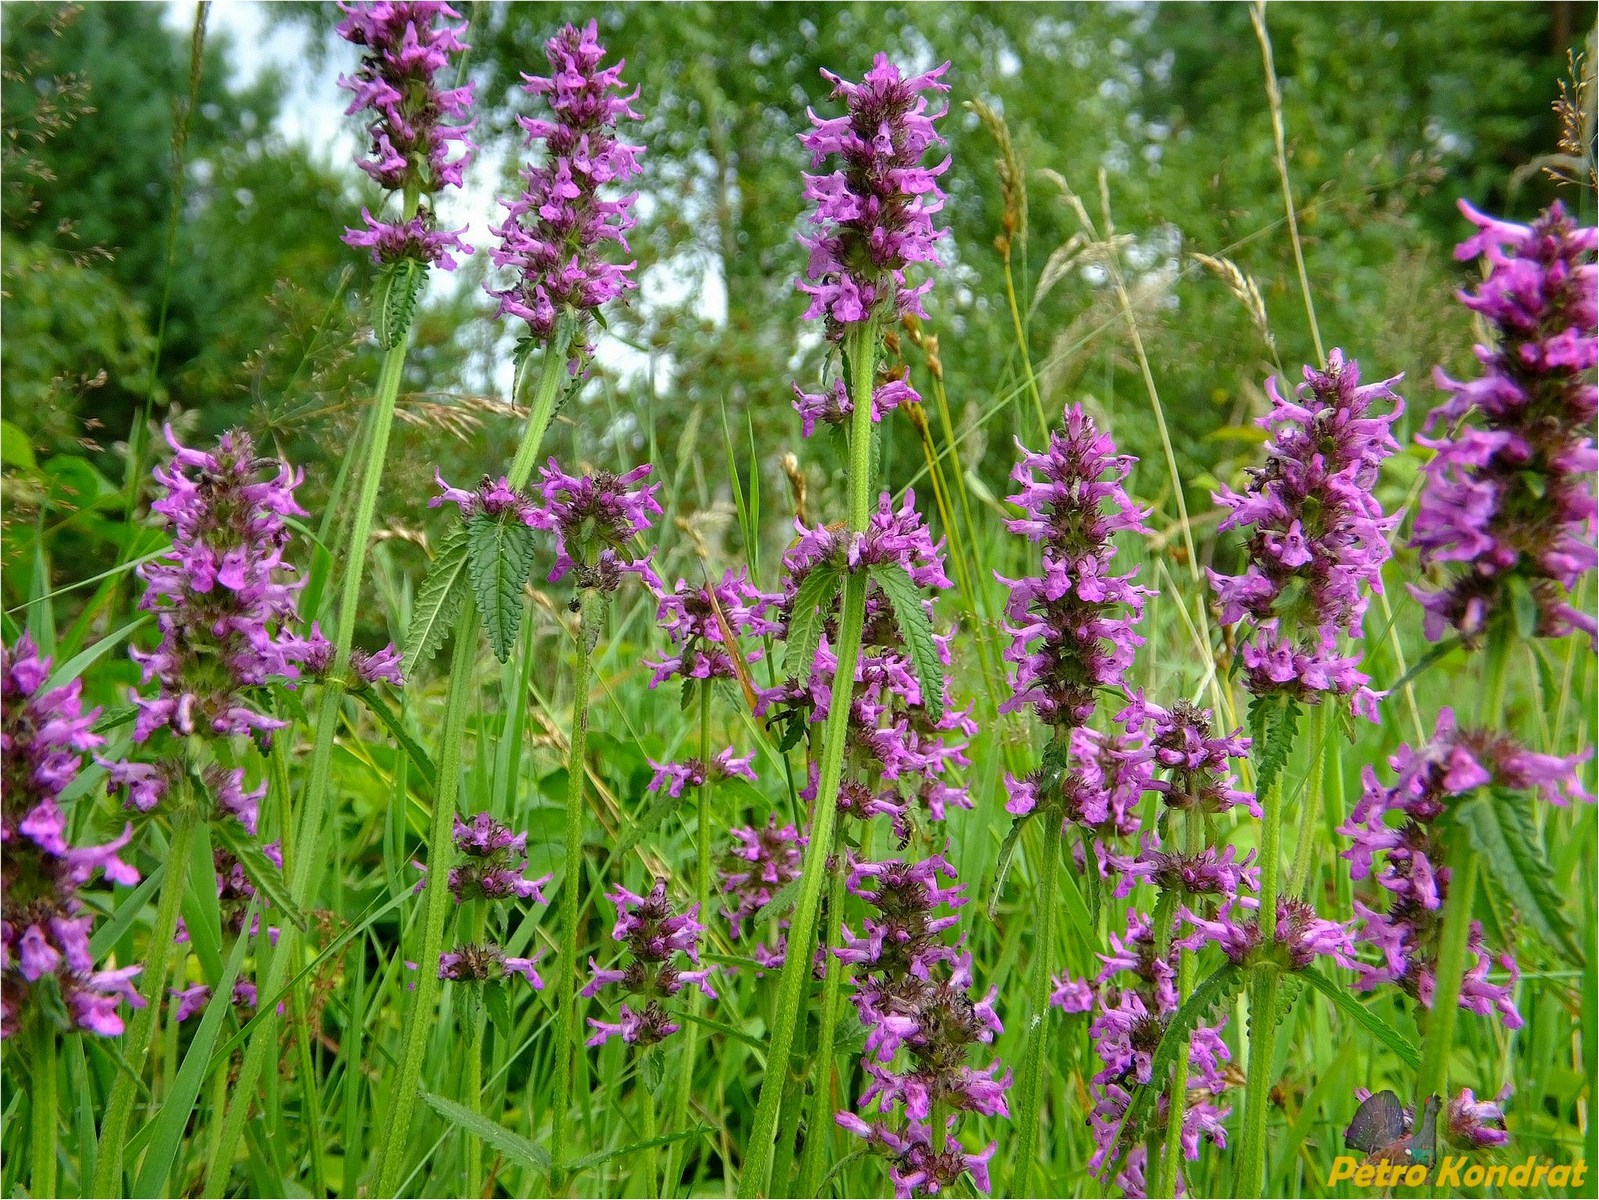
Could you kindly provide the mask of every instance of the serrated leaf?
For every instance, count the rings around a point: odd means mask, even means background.
[[[1345,989],[1312,968],[1307,968],[1298,973],[1304,980],[1332,1001],[1341,1013],[1363,1028],[1391,1051],[1412,1070],[1420,1071],[1421,1065],[1421,1053],[1415,1045]]]
[[[1549,878],[1548,857],[1539,843],[1531,811],[1531,799],[1521,794],[1497,789],[1475,797],[1457,809],[1457,819],[1465,826],[1477,851],[1485,859],[1481,875],[1488,887],[1497,888],[1541,937],[1575,963],[1581,964],[1585,959],[1561,901]]]
[[[541,1170],[548,1168],[550,1161],[548,1153],[534,1143],[459,1104],[424,1090],[420,1097],[444,1119],[507,1157]]]
[[[789,619],[789,627],[784,662],[785,674],[804,683],[809,682],[826,620],[830,613],[832,600],[839,588],[842,573],[835,567],[824,565],[813,568],[801,583],[796,593]]]
[[[682,806],[687,799],[688,789],[684,788],[676,797],[663,790],[631,823],[617,843],[615,853],[622,854],[632,849],[647,834],[660,824],[662,820]]]
[[[467,571],[472,583],[483,627],[497,659],[502,663],[507,662],[516,642],[524,607],[523,589],[529,575],[534,551],[534,536],[531,529],[509,512],[499,517],[479,512],[467,524]]]
[[[484,991],[483,1002],[489,1017],[502,1037],[510,1037],[513,1027],[506,987],[503,981],[485,986]]]
[[[921,592],[903,566],[896,563],[872,565],[870,573],[891,603],[900,632],[909,650],[922,695],[922,703],[932,721],[937,722],[943,715],[944,675],[932,629]]]
[[[1249,709],[1249,719],[1252,741],[1250,755],[1255,768],[1257,797],[1268,793],[1287,764],[1297,732],[1301,707],[1298,699],[1278,693],[1269,693],[1252,697]]]
[[[1180,1050],[1188,1046],[1193,1029],[1212,1011],[1230,1005],[1244,985],[1247,975],[1239,965],[1229,962],[1224,964],[1199,984],[1169,1021],[1151,1058],[1151,1082],[1135,1088],[1117,1133],[1118,1160],[1129,1144],[1128,1133],[1139,1134],[1147,1112],[1169,1085],[1170,1072]]]
[[[235,820],[230,817],[212,823],[212,831],[242,866],[251,884],[264,895],[275,910],[302,931],[306,929],[305,918],[293,900],[279,868],[268,859],[254,838]]]
[[[454,525],[441,543],[437,554],[422,584],[413,607],[403,653],[406,679],[411,679],[419,666],[432,660],[454,622],[465,594],[468,541],[465,526]]]
[[[381,348],[389,350],[399,346],[410,326],[427,272],[427,264],[408,258],[386,264],[381,270],[375,283],[372,300],[374,333]]]
[[[779,890],[755,915],[755,924],[760,925],[774,918],[782,916],[794,906],[800,890],[802,879],[796,878]]]

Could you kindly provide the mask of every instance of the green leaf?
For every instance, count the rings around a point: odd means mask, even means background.
[[[0,420],[0,464],[22,468],[30,470],[35,468],[36,462],[33,450],[27,435],[22,429],[9,421]]]
[[[167,864],[160,861],[116,908],[107,920],[100,922],[90,940],[90,955],[96,962],[106,957],[150,901],[165,874]]]
[[[395,739],[412,763],[418,770],[429,788],[435,786],[436,770],[430,757],[425,750],[404,727],[397,714],[370,688],[362,688],[353,693],[379,720]]]
[[[66,662],[61,664],[54,669],[43,690],[50,691],[80,677],[87,668],[152,619],[151,615],[147,613],[134,619],[115,631],[101,638]]]
[[[896,563],[873,564],[869,572],[891,603],[900,632],[909,650],[922,695],[922,703],[932,721],[937,722],[943,715],[944,678],[942,665],[922,594],[904,567]]]
[[[1015,818],[1003,842],[996,860],[994,883],[987,910],[990,920],[996,916],[1005,883],[1014,860],[1015,853],[1019,845],[1020,837],[1027,821],[1035,814],[1030,812]]]
[[[785,885],[756,913],[755,924],[760,925],[773,918],[782,916],[793,907],[800,892],[802,879],[796,878]]]
[[[504,1155],[540,1170],[546,1170],[550,1164],[549,1154],[534,1143],[455,1102],[423,1090],[420,1097],[444,1119]]]
[[[1540,606],[1527,578],[1519,574],[1511,574],[1507,581],[1516,630],[1520,638],[1531,639],[1536,638],[1541,616]]]
[[[206,1074],[213,1048],[225,1018],[233,1003],[233,991],[250,938],[240,935],[212,992],[199,1025],[160,1109],[148,1127],[148,1135],[143,1129],[129,1142],[129,1149],[142,1140],[148,1140],[149,1146],[131,1193],[135,1197],[152,1197],[164,1194],[172,1165]],[[248,929],[257,907],[253,901],[246,912],[244,928]]]
[[[809,572],[798,588],[789,619],[789,630],[784,662],[784,673],[804,684],[809,681],[826,620],[831,611],[831,601],[838,591],[842,574],[838,568],[828,565],[819,565]]]
[[[624,854],[635,846],[666,817],[680,808],[687,798],[690,789],[684,788],[675,797],[664,790],[633,820],[618,842],[614,854]]]
[[[1421,1065],[1421,1054],[1416,1046],[1344,988],[1312,968],[1305,968],[1297,974],[1313,987],[1331,1000],[1340,1013],[1362,1027],[1411,1069],[1419,1072]]]
[[[509,1037],[513,1030],[513,1026],[506,986],[502,980],[497,983],[489,983],[482,988],[484,1006],[491,1021],[503,1037]]]
[[[1230,1005],[1244,985],[1247,975],[1238,964],[1227,962],[1200,983],[1169,1021],[1151,1058],[1151,1082],[1135,1088],[1117,1133],[1118,1157],[1142,1134],[1143,1122],[1158,1098],[1170,1085],[1170,1073],[1179,1053],[1186,1051],[1194,1028],[1211,1012]]]
[[[1257,797],[1268,793],[1288,762],[1297,732],[1301,706],[1297,699],[1277,692],[1252,697],[1249,709],[1249,720],[1252,740],[1251,757],[1255,765]]]
[[[400,344],[410,326],[427,272],[426,264],[407,258],[385,265],[380,271],[374,285],[372,301],[374,333],[381,348],[391,350]]]
[[[266,856],[254,838],[233,818],[229,817],[212,823],[211,830],[240,863],[250,881],[267,899],[276,910],[303,932],[306,928],[305,918],[293,900],[280,870]]]
[[[498,518],[480,512],[468,522],[468,568],[484,629],[497,659],[505,664],[516,643],[524,608],[523,591],[531,567],[534,549],[534,536],[531,529],[509,512]]]
[[[468,538],[465,526],[454,524],[440,545],[439,550],[420,588],[410,619],[403,655],[407,679],[411,678],[419,666],[430,661],[434,657],[455,620],[466,591],[466,570],[468,551]]]
[[[633,1156],[646,1149],[663,1146],[688,1138],[698,1137],[712,1133],[712,1127],[705,1125],[698,1125],[693,1128],[635,1143],[612,1150],[589,1155],[572,1163],[568,1169],[573,1172],[579,1172],[605,1163],[614,1158]]]
[[[1538,839],[1532,813],[1532,800],[1523,794],[1497,789],[1479,795],[1457,808],[1457,819],[1466,827],[1474,846],[1485,860],[1482,875],[1487,887],[1498,889],[1549,946],[1560,949],[1575,964],[1585,960],[1561,900],[1551,881],[1548,857]]]

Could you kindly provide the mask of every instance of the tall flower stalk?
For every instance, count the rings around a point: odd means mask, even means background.
[[[1242,576],[1209,573],[1227,625],[1249,620],[1248,634],[1237,652],[1246,689],[1252,694],[1251,727],[1261,819],[1258,939],[1269,945],[1276,939],[1281,879],[1282,769],[1296,739],[1301,706],[1348,702],[1356,713],[1376,720],[1376,697],[1358,668],[1359,656],[1342,652],[1340,637],[1359,638],[1369,592],[1382,590],[1381,567],[1391,554],[1387,539],[1398,518],[1384,514],[1374,494],[1380,463],[1397,448],[1389,429],[1403,408],[1388,381],[1360,386],[1358,364],[1333,349],[1325,371],[1308,367],[1293,399],[1282,396],[1274,377],[1266,387],[1273,407],[1259,422],[1270,434],[1266,461],[1241,494],[1224,487],[1214,499],[1228,511],[1219,528],[1249,527],[1248,564]],[[1249,1068],[1235,1184],[1241,1196],[1259,1196],[1265,1173],[1265,1124],[1275,1048],[1280,971],[1269,958],[1252,967]],[[1373,413],[1373,402],[1391,402],[1387,413]],[[1321,722],[1322,743],[1329,741],[1326,716]]]
[[[500,314],[526,321],[527,333],[519,340],[513,399],[519,399],[527,369],[537,356],[539,365],[528,421],[510,469],[498,490],[487,489],[482,499],[520,505],[568,376],[580,377],[587,346],[585,334],[598,307],[633,285],[626,275],[633,264],[613,265],[601,254],[607,241],[625,242],[633,196],[606,200],[600,189],[636,175],[638,150],[615,137],[619,118],[639,119],[621,92],[621,63],[602,69],[604,54],[593,21],[581,30],[570,24],[545,44],[550,76],[525,76],[525,92],[546,98],[552,119],[518,116],[530,147],[542,147],[543,155],[523,169],[523,192],[505,203],[506,219],[493,230],[501,242],[488,252],[496,266],[510,270],[511,284],[486,286],[500,302]],[[450,897],[444,886],[457,803],[466,713],[472,700],[473,668],[483,614],[470,594],[461,605],[452,631],[455,643],[444,710],[436,797],[428,843],[433,864],[423,902],[421,962],[431,962],[441,950]],[[400,1184],[427,1038],[438,999],[437,980],[424,970],[409,1008],[388,1136],[382,1148],[378,1177],[381,1191],[392,1194]],[[579,637],[579,677],[573,733],[574,759],[581,755],[586,727],[587,647]],[[563,884],[562,913],[573,910],[581,873],[569,871]],[[567,995],[576,969],[571,955],[563,955],[558,995]],[[569,841],[581,837],[581,787],[578,783],[575,811],[569,811]]]
[[[401,208],[394,219],[362,209],[364,228],[347,228],[343,241],[369,250],[379,273],[373,290],[372,321],[384,357],[369,418],[358,493],[344,551],[336,556],[343,570],[329,672],[322,684],[303,808],[296,821],[285,808],[285,837],[290,850],[290,894],[299,902],[307,902],[316,856],[304,851],[320,835],[330,784],[333,744],[346,691],[368,547],[406,355],[410,320],[429,266],[455,269],[454,252],[472,253],[458,232],[437,230],[432,197],[444,188],[458,186],[475,146],[466,138],[472,123],[457,124],[471,109],[473,84],[443,89],[437,80],[468,47],[459,39],[466,27],[457,10],[435,0],[400,0],[341,6],[347,17],[338,27],[339,36],[362,49],[362,61],[354,76],[339,80],[354,95],[348,113],[368,113],[369,154],[356,162]],[[277,1045],[273,1021],[264,1021],[249,1042],[220,1136],[213,1144],[206,1182],[206,1196],[221,1196],[268,1052]],[[265,982],[269,996],[281,990],[299,948],[298,931],[290,927],[272,955]]]
[[[949,90],[939,79],[948,66],[907,78],[881,53],[860,85],[826,72],[848,113],[828,120],[811,115],[813,128],[800,137],[817,166],[834,154],[840,168],[826,176],[806,176],[805,197],[817,203],[810,220],[817,232],[801,240],[811,252],[805,278],[797,286],[812,298],[807,318],[823,320],[829,340],[842,346],[848,368],[850,397],[847,532],[864,537],[871,514],[871,475],[876,353],[882,326],[908,311],[921,314],[920,299],[932,282],[910,285],[905,270],[914,263],[937,263],[932,216],[943,203],[936,179],[948,162],[924,169],[923,156],[939,139],[932,124],[945,109],[929,112],[924,92]],[[818,788],[768,1048],[767,1066],[740,1183],[742,1197],[766,1193],[796,1023],[804,1019],[822,891],[828,876],[867,590],[866,571],[853,568],[844,578],[832,700],[824,733]]]

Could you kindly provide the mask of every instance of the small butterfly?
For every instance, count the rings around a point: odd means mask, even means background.
[[[1370,1096],[1360,1105],[1344,1134],[1345,1145],[1368,1154],[1367,1163],[1417,1163],[1430,1166],[1436,1156],[1436,1124],[1439,1102],[1437,1096],[1429,1096],[1424,1103],[1420,1127],[1415,1129],[1413,1111],[1405,1108],[1392,1090],[1386,1090]]]

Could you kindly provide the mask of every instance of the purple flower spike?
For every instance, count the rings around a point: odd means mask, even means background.
[[[728,645],[727,634],[731,634],[737,643],[740,633],[753,638],[782,633],[783,625],[768,614],[782,599],[759,591],[742,571],[728,571],[719,583],[690,588],[684,579],[678,579],[675,591],[658,590],[657,622],[672,641],[675,653],[645,662],[653,670],[650,686],[656,688],[674,677],[689,680],[737,679],[738,674],[733,654],[740,653],[747,664],[760,661],[764,651],[758,646]]]
[[[0,976],[0,1039],[16,1033],[33,985],[46,975],[53,975],[76,1026],[87,1031],[114,1037],[124,1030],[118,1007],[120,999],[137,1009],[145,1003],[130,983],[139,966],[96,972],[89,946],[94,914],[83,906],[78,891],[97,872],[123,886],[138,883],[138,873],[117,855],[131,837],[131,826],[109,844],[73,848],[67,841],[67,820],[59,805],[60,795],[81,771],[84,755],[103,742],[91,729],[100,710],[82,711],[79,680],[45,692],[52,664],[26,635],[13,647],[0,646],[0,756],[4,787],[0,791],[0,915]]]
[[[449,871],[448,884],[458,903],[476,899],[492,901],[511,898],[530,898],[540,904],[547,903],[541,889],[552,876],[528,879],[522,875],[527,865],[527,834],[512,834],[508,827],[493,820],[487,812],[479,812],[468,825],[456,816],[454,826],[454,842],[461,861]]]
[[[1461,201],[1461,210],[1480,231],[1457,249],[1457,258],[1484,257],[1490,268],[1488,278],[1460,299],[1494,328],[1496,345],[1475,347],[1484,375],[1470,382],[1457,382],[1438,370],[1434,380],[1452,396],[1429,416],[1428,429],[1436,438],[1417,438],[1436,453],[1427,465],[1412,537],[1424,566],[1465,567],[1439,590],[1412,588],[1426,612],[1425,634],[1435,641],[1451,627],[1472,644],[1492,621],[1511,618],[1519,594],[1530,598],[1536,617],[1527,633],[1554,638],[1578,630],[1596,638],[1595,620],[1569,605],[1568,596],[1599,560],[1595,547],[1596,500],[1590,482],[1599,463],[1591,433],[1596,412],[1595,363],[1599,281],[1594,260],[1599,230],[1573,223],[1558,201],[1529,227],[1491,219]]]
[[[1374,495],[1380,463],[1399,448],[1389,431],[1404,407],[1390,387],[1399,377],[1360,387],[1358,364],[1334,348],[1325,372],[1306,367],[1305,380],[1291,400],[1280,394],[1275,377],[1266,383],[1273,408],[1258,423],[1271,434],[1265,466],[1250,472],[1252,479],[1242,494],[1225,487],[1213,497],[1227,512],[1218,529],[1251,528],[1246,571],[1235,577],[1208,571],[1227,626],[1249,617],[1254,631],[1239,649],[1246,688],[1254,695],[1285,693],[1315,704],[1327,693],[1350,697],[1355,712],[1376,720],[1376,700],[1358,666],[1359,658],[1338,653],[1340,635],[1359,638],[1369,592],[1382,590],[1381,569],[1391,554],[1387,540],[1399,517],[1384,514]],[[1373,402],[1392,403],[1388,413],[1372,415]]]
[[[556,534],[556,556],[548,581],[556,582],[573,572],[577,587],[610,592],[618,588],[625,573],[637,574],[657,593],[664,590],[647,557],[633,560],[630,542],[651,527],[651,518],[663,511],[654,496],[660,484],[632,487],[651,473],[652,467],[647,463],[619,476],[607,471],[581,476],[567,475],[552,456],[542,471],[542,505],[529,515],[528,523]]]
[[[816,205],[809,222],[819,231],[800,240],[811,254],[804,278],[797,286],[812,298],[805,318],[825,320],[829,338],[841,341],[845,327],[878,317],[890,323],[906,312],[925,316],[920,299],[932,286],[931,279],[912,287],[905,274],[912,264],[940,265],[934,247],[943,233],[931,223],[944,201],[936,179],[948,169],[948,158],[930,168],[921,165],[927,150],[943,143],[933,126],[948,108],[946,104],[931,113],[924,92],[948,92],[941,78],[949,63],[908,79],[881,53],[860,84],[852,84],[826,70],[822,74],[834,84],[832,99],[845,101],[847,115],[826,120],[810,112],[813,128],[800,136],[816,167],[835,155],[839,166],[831,175],[805,175],[805,198]]]
[[[257,459],[250,437],[239,430],[224,434],[211,454],[182,447],[168,428],[166,437],[176,454],[171,464],[153,471],[166,493],[151,508],[170,523],[172,548],[138,570],[147,585],[140,607],[156,613],[162,640],[154,652],[129,651],[143,669],[144,682],[160,685],[155,696],[132,695],[137,711],[134,740],[143,743],[163,727],[181,736],[267,733],[284,723],[257,710],[246,692],[275,678],[293,680],[309,643],[289,635],[285,627],[295,619],[295,594],[303,582],[283,556],[291,536],[285,517],[306,515],[293,498],[303,475],[282,462]],[[261,479],[263,467],[275,473]]]
[[[1062,731],[1085,725],[1094,708],[1097,688],[1118,686],[1143,639],[1133,631],[1148,592],[1132,583],[1133,574],[1114,575],[1112,534],[1122,531],[1146,533],[1143,513],[1133,505],[1122,486],[1135,460],[1116,453],[1111,438],[1101,433],[1079,405],[1065,411],[1063,429],[1052,434],[1047,451],[1035,454],[1018,443],[1022,456],[1011,477],[1023,487],[1008,500],[1023,509],[1023,517],[1006,521],[1009,529],[1043,545],[1040,576],[1016,581],[995,576],[1011,590],[1006,609],[1012,642],[1004,657],[1015,666],[1014,693],[1000,707],[1006,713],[1032,705],[1042,721]]]
[[[490,229],[502,242],[489,253],[495,266],[514,270],[517,279],[509,288],[486,287],[499,302],[499,315],[524,319],[535,342],[555,343],[563,315],[575,322],[571,344],[558,347],[575,361],[587,351],[586,333],[595,311],[636,285],[629,276],[636,263],[611,263],[602,254],[604,243],[613,242],[629,253],[626,237],[634,222],[630,211],[637,194],[602,200],[601,193],[638,175],[641,147],[622,142],[615,133],[618,120],[642,120],[620,79],[624,62],[601,68],[606,51],[598,44],[596,23],[591,21],[581,30],[570,24],[545,44],[551,76],[523,76],[526,93],[547,98],[551,118],[517,117],[530,147],[543,143],[543,162],[523,168],[524,190],[517,198],[501,202],[507,211],[503,223]]]
[[[343,39],[364,49],[361,65],[353,77],[339,77],[338,85],[354,94],[346,114],[371,112],[369,157],[356,159],[358,166],[388,192],[429,197],[444,187],[461,187],[465,168],[476,148],[467,136],[477,122],[466,119],[473,103],[473,85],[441,89],[435,77],[452,66],[451,56],[470,49],[459,38],[467,27],[439,23],[462,19],[450,5],[424,0],[339,5],[347,16],[336,29]],[[431,203],[388,222],[362,209],[366,229],[347,229],[343,240],[349,245],[369,249],[376,265],[410,259],[452,270],[458,265],[450,252],[472,253],[459,233],[436,230]]]
[[[802,863],[802,850],[805,840],[793,824],[779,826],[774,813],[763,827],[732,828],[729,832],[733,841],[727,852],[722,868],[723,917],[728,921],[732,938],[736,941],[743,939],[745,923],[752,920],[786,885],[799,877]],[[775,969],[781,966],[786,952],[786,937],[780,936],[774,947],[757,945],[753,956],[763,969]],[[777,918],[780,930],[787,931],[788,917]]]
[[[531,959],[506,956],[500,947],[492,943],[478,944],[467,943],[441,955],[438,975],[440,979],[479,984],[499,981],[513,974],[521,975],[534,990],[542,990],[544,984],[535,967],[537,956]]]
[[[666,896],[666,881],[658,878],[647,896],[640,896],[618,885],[608,896],[619,912],[612,937],[627,946],[620,969],[603,969],[590,960],[591,981],[581,992],[586,998],[612,987],[643,998],[643,1007],[636,1011],[622,1003],[617,1024],[590,1019],[595,1032],[586,1044],[596,1046],[617,1035],[634,1047],[649,1048],[680,1028],[670,1020],[664,1003],[688,984],[698,987],[707,998],[717,998],[709,979],[715,967],[699,967],[699,942],[706,929],[698,920],[698,904],[681,914],[675,914]],[[681,970],[675,962],[681,952],[697,969]]]

